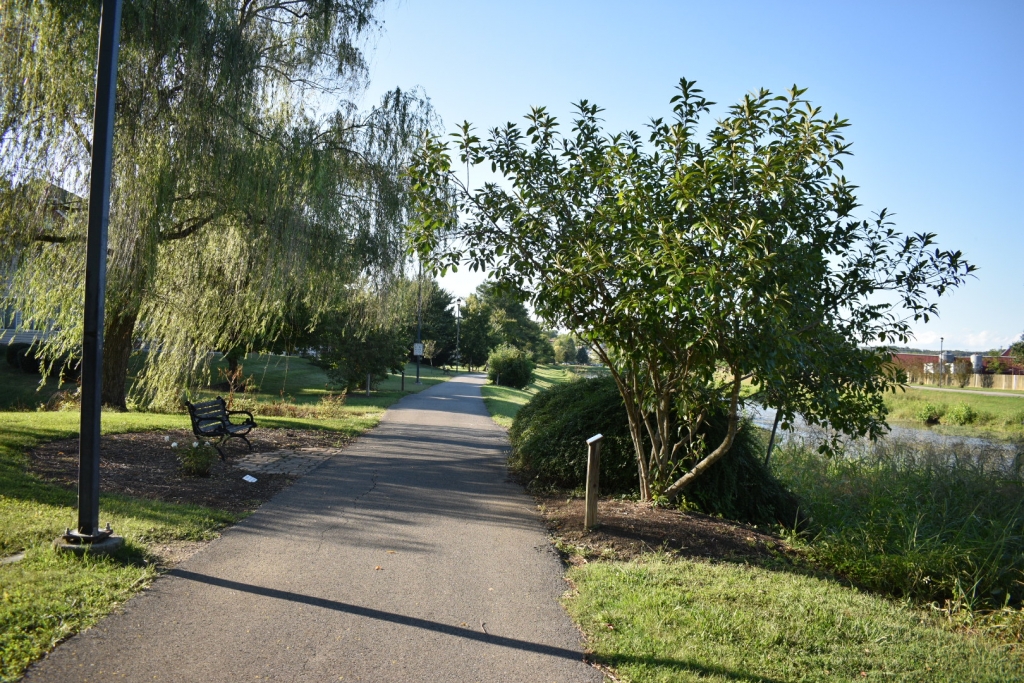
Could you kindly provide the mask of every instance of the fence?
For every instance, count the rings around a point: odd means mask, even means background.
[[[1024,391],[1024,375],[1016,374],[970,374],[966,386],[971,387],[988,389]],[[930,373],[922,374],[914,374],[908,373],[908,379],[910,384],[929,386],[943,386],[955,388],[960,387],[960,379],[955,373],[944,373],[941,383],[937,374]]]
[[[969,386],[973,387],[1024,391],[1024,375],[1012,374],[973,374]]]

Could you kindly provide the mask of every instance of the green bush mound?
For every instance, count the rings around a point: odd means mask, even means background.
[[[515,389],[523,389],[530,383],[534,365],[523,351],[513,346],[506,344],[502,344],[491,351],[487,361],[488,367],[488,378],[493,384],[511,387]]]
[[[509,432],[512,449],[509,466],[533,491],[572,490],[584,487],[586,472],[586,439],[598,433],[605,435],[601,455],[600,491],[603,495],[634,494],[640,489],[637,466],[624,404],[612,377],[577,380],[539,393],[519,411]],[[686,492],[684,504],[701,511],[752,524],[781,523],[791,527],[799,517],[799,502],[771,473],[763,462],[764,445],[755,426],[744,421],[729,453],[706,472]],[[718,444],[724,435],[727,422],[723,413],[711,420],[706,436],[707,443]]]
[[[964,402],[958,402],[948,409],[945,416],[947,422],[954,425],[961,426],[972,424],[978,419],[978,414],[971,405]]]

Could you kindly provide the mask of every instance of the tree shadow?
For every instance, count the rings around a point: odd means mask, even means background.
[[[496,635],[434,621],[308,595],[229,580],[180,569],[173,569],[168,575],[221,588],[312,606],[403,626],[421,629],[487,644],[576,661],[584,661],[584,652],[524,640]]]

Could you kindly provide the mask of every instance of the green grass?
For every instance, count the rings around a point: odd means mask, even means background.
[[[34,410],[37,406],[44,405],[47,401],[58,389],[56,380],[52,379],[45,385],[40,388],[40,375],[26,373],[7,364],[4,356],[6,349],[6,345],[0,345],[0,387],[4,387],[0,395],[0,410]],[[74,384],[64,384],[62,388],[71,388]]]
[[[110,558],[79,558],[56,553],[48,544],[68,527],[75,527],[76,492],[46,482],[26,471],[26,451],[39,443],[78,436],[79,416],[78,412],[0,412],[0,558],[24,551],[25,560],[0,566],[0,681],[16,680],[26,667],[62,640],[91,625],[150,583],[156,574],[149,549],[156,543],[209,540],[241,515],[192,505],[180,505],[113,495],[101,495],[100,523],[110,522],[117,533],[125,538],[125,548]],[[320,371],[304,360],[290,359],[287,378],[283,367],[266,367],[271,389],[279,386],[290,403],[281,402],[282,391],[263,391],[245,398],[284,415],[258,415],[260,428],[325,429],[353,436],[376,426],[387,407],[408,393],[421,390],[447,378],[439,371],[423,368],[423,384],[415,385],[415,365],[407,371],[405,394],[401,390],[401,376],[388,377],[369,397],[350,396],[344,405],[331,404],[321,411],[319,402],[328,391],[319,388]],[[104,412],[101,425],[105,434],[190,428],[187,414],[129,413]],[[2,396],[8,406],[23,386],[6,384]],[[286,405],[298,409],[293,416],[281,407]]]
[[[940,424],[929,428],[940,433],[956,436],[976,436],[999,439],[1011,439],[1024,437],[1024,394],[1019,392],[998,396],[980,394],[975,391],[957,389],[956,393],[910,388],[905,392],[900,391],[886,396],[885,400],[890,412],[888,420],[893,424],[921,428],[925,426],[919,416],[924,405],[933,403],[945,412],[959,404],[968,406],[978,415],[971,424],[955,425],[940,418]]]
[[[92,624],[151,581],[155,574],[147,549],[151,543],[212,539],[221,528],[238,520],[238,515],[197,506],[171,504],[111,495],[101,495],[100,511],[102,523],[109,521],[126,540],[125,548],[112,558],[78,558],[55,553],[48,544],[68,527],[75,527],[76,491],[52,485],[25,471],[25,450],[39,443],[77,435],[78,414],[65,412],[0,412],[0,557],[25,552],[25,560],[0,567],[0,680],[16,680],[25,667],[68,636]],[[103,422],[104,433],[180,428],[188,425],[185,416],[129,413],[106,413]]]
[[[287,357],[252,354],[242,364],[244,377],[250,378],[258,389],[235,395],[253,405],[284,402],[299,405],[314,405],[330,395],[340,393],[344,387],[333,384],[324,371],[306,359],[292,356]],[[387,378],[371,389],[370,398],[366,397],[364,388],[346,396],[346,406],[354,408],[375,408],[382,411],[409,393],[415,393],[452,377],[428,365],[421,365],[421,384],[415,384],[416,365],[410,362],[406,367],[404,393],[400,374],[389,374]],[[203,399],[225,394],[225,390],[205,389],[199,393]],[[213,375],[217,377],[217,370],[226,369],[227,365],[222,359],[213,363]]]
[[[944,626],[938,616],[841,586],[833,581],[748,566],[648,556],[635,562],[593,562],[570,570],[569,577],[576,589],[565,598],[566,607],[585,633],[596,660],[614,669],[619,680],[637,683],[660,682],[811,681],[1024,681],[1024,660],[988,638],[956,632]]]
[[[773,470],[799,497],[811,517],[811,527],[805,537],[797,539],[813,561],[875,591],[923,603],[934,602],[954,609],[981,610],[1024,604],[1024,460],[1018,451],[1015,463],[1005,463],[1006,452],[960,445],[948,452],[933,446],[887,440],[866,452],[830,458],[798,442],[786,443],[774,451]]]
[[[540,391],[572,380],[577,374],[572,369],[554,365],[538,365],[533,372],[533,380],[525,389],[519,390],[508,387],[485,384],[482,389],[483,400],[494,421],[505,428],[510,427],[519,409],[529,401],[531,397]]]

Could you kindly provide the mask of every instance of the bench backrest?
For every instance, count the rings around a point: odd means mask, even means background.
[[[215,399],[194,404],[186,401],[187,406],[194,425],[215,422],[223,422],[227,417],[227,412],[226,403],[220,396]]]

